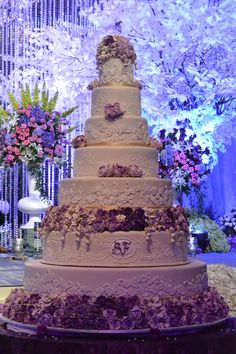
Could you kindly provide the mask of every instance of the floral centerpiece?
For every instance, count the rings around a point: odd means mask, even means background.
[[[12,113],[0,107],[0,118],[1,122],[0,135],[0,160],[2,165],[6,167],[10,167],[20,162],[25,162],[30,173],[36,179],[36,189],[40,191],[41,196],[46,197],[43,190],[42,170],[41,168],[44,161],[49,160],[58,165],[62,163],[64,155],[63,146],[68,143],[66,136],[72,128],[68,128],[68,122],[66,117],[74,111],[78,107],[74,107],[62,113],[55,110],[58,97],[58,92],[49,100],[49,93],[44,86],[41,95],[36,84],[32,98],[28,86],[21,88],[21,101],[19,104],[13,93],[9,93],[9,98],[13,109]]]
[[[210,173],[210,169],[204,159],[209,160],[210,152],[208,148],[203,149],[196,141],[196,134],[187,135],[187,130],[185,124],[188,122],[184,122],[183,126],[174,129],[168,133],[164,128],[158,133],[158,138],[161,145],[159,148],[159,173],[160,177],[172,179],[174,185],[176,189],[185,193],[188,194],[192,187],[197,187],[205,180],[207,175]]]

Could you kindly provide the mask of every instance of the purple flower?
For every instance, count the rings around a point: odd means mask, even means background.
[[[93,227],[95,232],[104,232],[106,227],[105,223],[101,220],[100,222],[98,221],[93,222]]]
[[[129,316],[124,317],[121,321],[121,329],[128,330],[134,329],[134,325],[135,325],[133,318]]]
[[[103,310],[103,316],[109,320],[115,318],[116,316],[116,311],[113,309],[110,308]]]
[[[123,110],[122,112],[120,106],[118,102],[117,102],[113,104],[105,104],[104,108],[105,114],[105,118],[112,121],[120,117],[124,114]]]
[[[43,131],[42,138],[42,142],[43,146],[48,147],[53,147],[55,143],[55,136],[54,132],[49,132],[45,131],[44,133]]]
[[[20,116],[19,123],[19,125],[24,124],[25,124],[27,127],[30,120],[30,118],[24,115],[22,116]]]
[[[116,318],[110,318],[108,319],[109,327],[112,330],[119,330],[121,328],[121,324],[120,320],[119,320]]]
[[[31,109],[31,117],[34,117],[37,123],[39,123],[43,121],[44,121],[45,117],[45,113],[38,105],[36,106],[35,107]]]
[[[45,131],[39,126],[35,128],[33,132],[33,134],[40,136],[42,136],[42,135]]]
[[[47,313],[42,313],[38,315],[37,320],[38,325],[41,325],[49,327],[52,326],[53,320],[53,316],[51,314]]]
[[[65,302],[66,306],[71,307],[76,307],[79,303],[79,299],[78,295],[68,295],[65,300]]]
[[[15,140],[16,139],[12,138],[11,133],[10,135],[9,133],[5,135],[4,140],[5,144],[8,145],[13,145]]]
[[[96,319],[94,324],[94,328],[98,330],[106,330],[110,328],[110,326],[108,320],[102,316],[97,318]]]
[[[87,140],[85,136],[83,135],[78,135],[80,136],[76,136],[72,141],[72,147],[75,149],[82,147],[85,147],[87,144]]]

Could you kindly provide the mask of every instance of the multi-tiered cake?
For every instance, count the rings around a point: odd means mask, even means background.
[[[206,265],[199,261],[189,261],[187,257],[188,223],[183,208],[172,206],[172,186],[169,180],[157,178],[157,150],[153,143],[148,143],[148,129],[146,120],[141,117],[141,86],[134,78],[133,72],[136,56],[133,48],[127,39],[120,36],[106,36],[98,47],[97,58],[99,73],[99,80],[94,80],[89,86],[92,91],[92,104],[91,117],[85,123],[85,135],[75,138],[74,178],[61,180],[59,195],[59,206],[50,207],[44,219],[42,228],[43,238],[43,259],[26,263],[25,269],[24,290],[17,290],[10,295],[6,302],[3,313],[6,317],[21,322],[54,327],[61,327],[81,329],[129,329],[173,327],[211,322],[227,316],[227,306],[214,289],[208,288]]]

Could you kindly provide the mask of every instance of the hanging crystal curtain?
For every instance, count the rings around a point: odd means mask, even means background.
[[[47,78],[47,70],[39,65],[35,64],[35,51],[42,51],[47,49],[47,42],[40,42],[32,43],[32,38],[41,33],[45,36],[52,29],[59,31],[66,31],[71,36],[77,38],[82,35],[89,25],[87,19],[82,15],[81,11],[93,5],[96,0],[2,0],[0,5],[0,104],[6,108],[8,103],[7,92],[12,90],[17,98],[17,94],[21,85],[27,83],[32,90],[36,82],[44,82]],[[11,236],[16,237],[18,234],[18,227],[26,222],[28,216],[18,212],[17,205],[19,199],[26,196],[28,192],[26,167],[22,164],[22,166],[16,166],[10,170],[6,171],[0,170],[0,201],[6,201],[9,205],[9,209],[8,213],[3,214],[4,225],[10,226],[8,245],[11,248]],[[53,203],[57,205],[58,191],[58,183],[61,178],[70,177],[73,173],[73,155],[72,148],[66,146],[67,157],[67,161],[60,170],[51,166],[46,162],[43,170],[44,176],[44,184]],[[83,96],[83,99],[76,102],[78,109],[74,115],[70,117],[72,126],[77,125],[78,127],[74,134],[83,132],[84,122],[89,114],[89,97]],[[6,243],[6,239],[0,235],[0,246]],[[59,92],[59,100],[63,98],[63,93]],[[74,138],[71,135],[69,139]],[[51,92],[53,93],[53,86]]]

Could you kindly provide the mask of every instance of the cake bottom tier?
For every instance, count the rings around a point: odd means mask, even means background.
[[[15,289],[7,298],[2,311],[3,316],[11,320],[21,323],[21,329],[24,324],[36,325],[39,331],[47,331],[47,327],[84,330],[104,330],[113,331],[143,329],[158,329],[207,324],[226,318],[228,314],[228,306],[215,289],[207,287],[207,280],[206,267],[204,263],[194,261],[186,265],[171,267],[124,269],[66,267],[42,265],[38,260],[26,264],[25,289]]]
[[[140,296],[144,297],[161,296],[176,296],[198,294],[206,290],[208,286],[206,264],[202,262],[194,260],[187,264],[175,266],[151,267],[116,268],[59,266],[46,264],[42,264],[40,260],[29,261],[25,263],[24,289],[32,293],[37,293],[41,295],[47,295],[76,294],[85,294],[91,296],[98,296],[102,295],[107,296]]]

